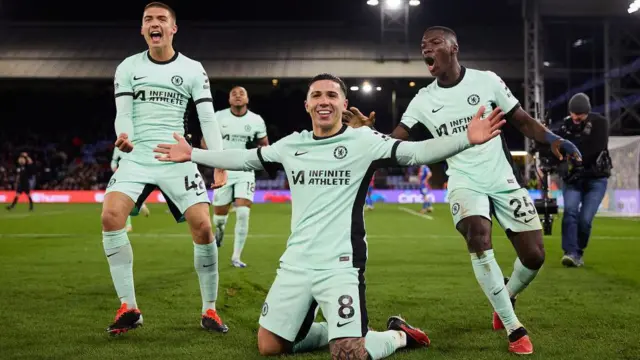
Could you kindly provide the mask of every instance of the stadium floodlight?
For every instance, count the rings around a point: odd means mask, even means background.
[[[410,0],[409,3],[410,6],[419,6],[420,4],[420,0]]]
[[[640,9],[640,0],[635,0],[629,5],[628,12],[629,14],[634,13]]]
[[[372,91],[372,87],[370,83],[366,82],[364,82],[362,86],[362,90],[366,93],[368,93]]]
[[[376,91],[381,91],[382,89],[382,87],[378,86],[377,88],[376,86]]]
[[[401,8],[403,1],[401,0],[386,0],[385,3],[387,9],[393,10],[397,10]]]
[[[350,89],[352,91],[358,91],[359,89],[359,87],[357,86],[351,86]]]
[[[368,0],[367,3],[367,5],[373,6],[377,6],[379,3],[379,1],[377,0]]]

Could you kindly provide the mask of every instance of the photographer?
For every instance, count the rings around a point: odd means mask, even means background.
[[[611,161],[608,152],[609,123],[603,116],[592,112],[589,97],[581,92],[571,98],[569,102],[569,114],[557,134],[573,142],[579,149],[582,154],[582,164],[570,165],[563,177],[564,214],[562,224],[562,246],[564,253],[562,264],[568,267],[578,267],[583,265],[583,255],[590,236],[593,219],[606,192],[608,179],[611,169]]]

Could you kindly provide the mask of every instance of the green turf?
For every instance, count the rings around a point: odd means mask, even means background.
[[[252,211],[249,237],[243,259],[250,267],[237,270],[230,265],[235,217],[231,215],[225,244],[221,250],[219,312],[231,330],[225,335],[206,333],[199,328],[200,298],[197,279],[193,266],[193,249],[185,224],[175,224],[162,205],[151,206],[151,218],[134,218],[134,232],[130,235],[134,251],[134,270],[138,302],[145,318],[145,326],[115,339],[103,332],[119,306],[101,244],[99,205],[36,205],[36,212],[29,214],[22,203],[15,211],[0,214],[0,358],[5,359],[259,359],[256,342],[257,321],[289,232],[290,205],[256,205]],[[432,340],[431,349],[394,354],[394,359],[508,359],[506,333],[491,331],[491,308],[475,279],[465,245],[453,228],[449,211],[440,204],[430,220],[400,210],[400,205],[386,204],[365,215],[369,237],[369,260],[366,274],[368,310],[372,328],[381,329],[389,315],[400,314],[413,324],[427,330]],[[547,262],[536,281],[519,297],[517,313],[530,332],[535,348],[534,359],[640,359],[640,221],[596,218],[584,269],[565,269],[560,266],[559,219],[554,226],[554,236],[546,238]],[[496,228],[494,240],[497,258],[506,275],[510,275],[515,254],[507,239]],[[298,356],[303,359],[327,359],[327,350]]]

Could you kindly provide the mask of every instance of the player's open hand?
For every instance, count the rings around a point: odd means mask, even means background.
[[[360,110],[355,107],[352,107],[348,110],[344,110],[342,115],[342,119],[343,123],[353,128],[356,128],[364,126],[372,127],[375,123],[375,113],[373,110],[370,114],[368,118],[360,112]]]
[[[128,135],[125,133],[121,133],[118,137],[115,143],[115,146],[120,150],[126,153],[128,153],[132,151],[133,150],[133,146],[132,141],[128,139]]]
[[[577,163],[582,163],[582,156],[580,152],[576,146],[570,141],[565,139],[557,139],[551,143],[551,149],[554,155],[560,160],[564,159],[562,152],[564,152],[569,160],[572,160]]]
[[[467,135],[470,143],[475,145],[482,144],[490,140],[499,135],[501,132],[500,128],[505,124],[506,120],[503,119],[504,115],[500,107],[496,107],[485,119],[481,119],[485,110],[485,106],[481,106],[476,114],[472,119],[467,128]]]
[[[189,161],[191,160],[192,147],[188,144],[185,138],[174,132],[173,138],[177,141],[177,144],[159,144],[153,151],[159,154],[154,157],[160,161],[171,162],[177,162],[179,163]]]
[[[214,189],[220,188],[226,184],[228,177],[227,171],[223,169],[219,169],[218,168],[214,169],[214,181],[211,185],[211,188]]]

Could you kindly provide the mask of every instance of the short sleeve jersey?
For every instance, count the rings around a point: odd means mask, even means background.
[[[243,116],[238,116],[232,113],[230,109],[226,109],[216,113],[216,119],[222,136],[223,144],[223,149],[245,149],[248,143],[267,136],[266,127],[265,123],[261,116],[249,110]],[[227,171],[229,180],[233,180],[237,178],[246,177],[254,177],[254,171],[247,172],[243,171]]]
[[[493,72],[462,68],[460,80],[451,86],[443,87],[435,81],[420,90],[410,103],[401,120],[401,125],[409,130],[419,123],[425,126],[434,137],[446,137],[466,132],[468,124],[481,106],[485,105],[485,117],[498,105],[505,114],[517,110],[519,103],[504,82]],[[447,160],[449,180],[447,189],[466,188],[481,192],[502,192],[520,188],[513,168],[511,155],[502,137],[496,137],[487,143],[469,148]]]
[[[285,252],[280,260],[285,263],[304,268],[317,269],[327,269],[353,267],[361,268],[365,266],[367,255],[367,245],[363,214],[366,195],[370,179],[377,167],[393,165],[397,163],[395,154],[399,141],[365,127],[356,129],[344,126],[339,133],[330,137],[318,138],[311,132],[306,131],[292,134],[269,146],[258,148],[258,157],[267,171],[275,164],[280,164],[285,169],[291,192],[292,209],[291,232]]]
[[[129,96],[133,97],[132,117],[134,132],[132,140],[134,147],[128,158],[132,161],[147,165],[157,165],[166,164],[155,159],[153,150],[158,143],[174,143],[173,132],[185,135],[187,122],[187,107],[189,100],[193,100],[196,105],[201,102],[213,102],[208,77],[201,63],[191,59],[177,52],[173,58],[165,62],[159,62],[151,58],[147,51],[126,58],[118,67],[115,74],[114,86],[115,96]]]

